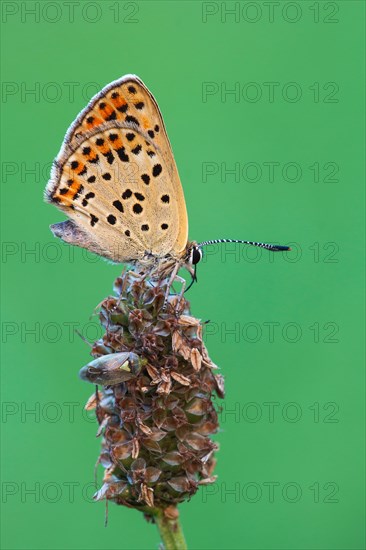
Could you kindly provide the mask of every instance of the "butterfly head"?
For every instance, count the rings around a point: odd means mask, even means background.
[[[189,261],[190,265],[194,267],[195,266],[202,260],[203,256],[203,250],[196,244],[195,244],[191,247]]]
[[[189,242],[185,250],[184,259],[184,266],[190,274],[192,278],[191,284],[187,287],[186,291],[191,287],[194,282],[197,282],[197,277],[196,273],[197,269],[197,264],[202,260],[203,256],[203,252],[201,247],[195,242]]]

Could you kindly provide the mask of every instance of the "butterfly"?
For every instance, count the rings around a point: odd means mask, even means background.
[[[242,243],[260,247],[273,251],[289,250],[290,247],[231,239],[219,239],[198,243],[188,240],[188,219],[183,191],[169,140],[158,104],[144,83],[136,75],[126,75],[103,88],[90,102],[68,129],[60,151],[53,164],[51,175],[45,191],[45,199],[67,214],[69,220],[51,225],[53,234],[70,244],[85,248],[117,263],[133,264],[153,278],[170,277],[171,282],[178,277],[178,270],[184,266],[192,276],[192,283],[196,278],[196,266],[202,257],[202,248],[207,245],[224,242]]]

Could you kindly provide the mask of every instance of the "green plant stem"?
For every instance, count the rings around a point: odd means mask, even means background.
[[[162,541],[164,546],[164,550],[187,550],[187,547],[183,532],[178,518],[176,519],[170,519],[164,516],[163,510],[158,510],[154,518],[159,530]]]

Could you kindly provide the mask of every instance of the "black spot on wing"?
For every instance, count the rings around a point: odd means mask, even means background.
[[[115,200],[113,203],[113,206],[122,213],[124,212],[123,206],[121,202],[119,200]]]
[[[86,207],[88,205],[88,201],[93,198],[95,197],[95,193],[91,192],[90,192],[86,194],[84,199],[82,201],[82,205]]]
[[[125,121],[131,123],[136,124],[134,125],[139,126],[139,122],[134,116],[128,115],[125,117]]]
[[[130,189],[126,189],[123,193],[122,195],[122,199],[127,200],[125,199],[129,199],[132,195],[132,191]]]
[[[162,171],[162,166],[159,164],[155,164],[152,171],[153,176],[156,177],[160,175]]]
[[[80,184],[78,189],[75,194],[73,198],[73,200],[76,200],[82,192],[83,192],[84,188],[82,184]]]
[[[117,117],[117,115],[115,111],[112,111],[110,115],[105,118],[106,122],[107,121],[115,120]]]
[[[117,107],[117,109],[119,112],[126,113],[128,109],[128,104],[126,103],[122,105]]]
[[[133,206],[133,212],[136,214],[141,214],[143,210],[142,206],[138,203],[135,203]]]
[[[90,222],[91,226],[94,227],[99,220],[99,218],[97,218],[94,214],[90,214],[91,219]]]
[[[88,160],[89,163],[95,164],[99,162],[99,157],[97,154],[96,156]]]
[[[105,152],[104,155],[106,158],[108,163],[111,164],[112,164],[114,160],[114,156],[112,152],[112,151],[109,150],[106,154]]]
[[[125,151],[125,149],[126,148],[122,147],[116,150],[118,156],[122,162],[129,162],[129,158]]]

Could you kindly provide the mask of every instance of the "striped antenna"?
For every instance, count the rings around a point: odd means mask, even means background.
[[[287,246],[278,245],[263,243],[249,241],[232,239],[216,239],[202,242],[197,245],[200,248],[207,245],[211,245],[221,243],[238,243],[245,244],[262,248],[275,252],[276,251],[288,251],[292,249]]]

